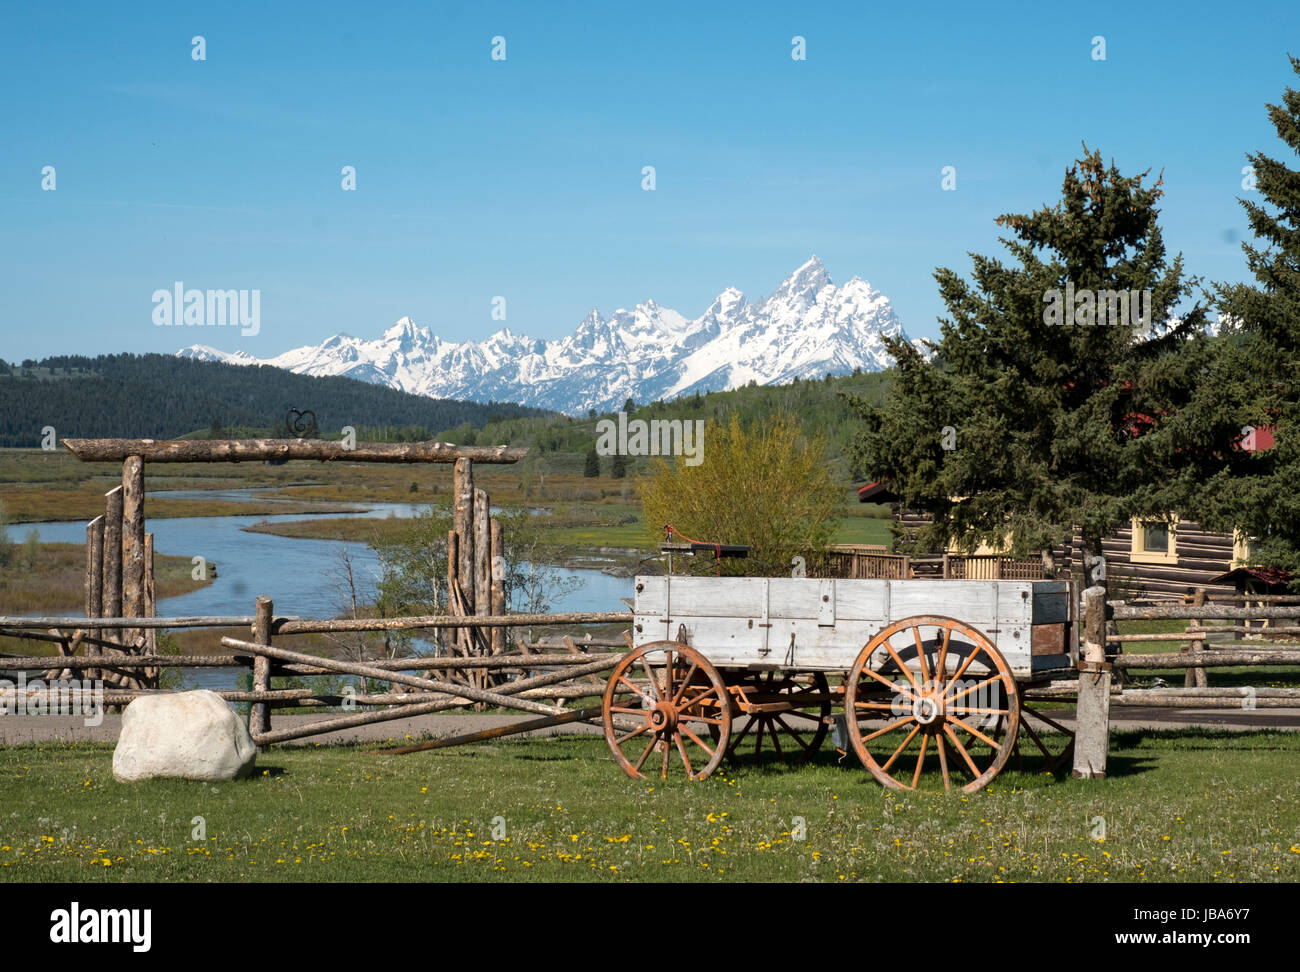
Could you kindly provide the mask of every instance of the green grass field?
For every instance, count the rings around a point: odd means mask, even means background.
[[[851,758],[838,766],[833,749],[805,768],[734,766],[702,782],[631,781],[619,773],[598,736],[509,741],[406,756],[378,756],[354,747],[276,748],[261,756],[255,779],[216,785],[177,781],[119,784],[111,776],[110,745],[27,745],[0,750],[0,878],[9,881],[831,881],[1300,881],[1300,802],[1294,797],[1300,765],[1300,734],[1184,731],[1149,735],[1113,734],[1109,779],[1088,782],[1008,767],[986,790],[967,796],[883,791]]]

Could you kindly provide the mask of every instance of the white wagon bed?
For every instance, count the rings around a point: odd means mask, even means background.
[[[700,577],[695,576],[637,576],[634,605],[634,646],[665,640],[684,640],[717,667],[847,672],[863,647],[885,626],[914,616],[948,616],[982,632],[1003,654],[1017,682],[1039,681],[1072,668],[1077,656],[1077,614],[1069,581],[977,581]]]

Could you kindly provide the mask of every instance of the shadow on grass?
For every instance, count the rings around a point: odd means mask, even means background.
[[[1218,751],[1223,752],[1253,750],[1294,750],[1294,732],[1261,727],[1257,730],[1228,730],[1208,728],[1185,728],[1147,732],[1127,730],[1115,730],[1110,733],[1110,750],[1138,749],[1153,743],[1175,743],[1173,748],[1179,751]]]
[[[1112,755],[1108,755],[1106,766],[1106,779],[1133,777],[1159,769],[1159,761],[1156,757]],[[1053,775],[1060,776],[1065,779],[1070,779],[1070,771],[1068,767],[1062,772]]]

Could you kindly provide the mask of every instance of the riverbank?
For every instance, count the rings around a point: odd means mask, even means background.
[[[85,545],[41,542],[29,551],[24,543],[15,545],[10,566],[0,567],[0,614],[9,615],[40,613],[51,615],[80,613],[84,609]],[[205,572],[203,579],[194,579],[192,562],[186,557],[154,554],[155,590],[159,599],[181,595],[210,585],[218,571]]]

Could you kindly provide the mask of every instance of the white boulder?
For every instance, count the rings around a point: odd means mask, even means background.
[[[256,748],[245,726],[224,699],[211,690],[199,690],[135,698],[124,711],[119,738],[113,754],[113,774],[118,781],[129,782],[158,777],[211,781],[226,781],[250,776],[254,769]]]

